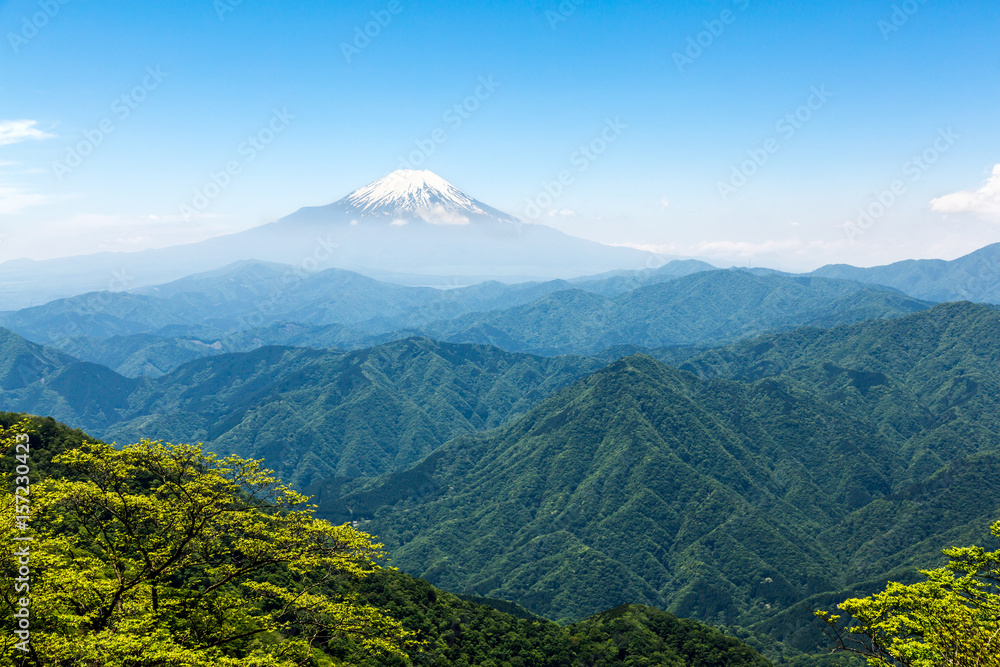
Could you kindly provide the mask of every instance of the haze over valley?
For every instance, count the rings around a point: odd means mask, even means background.
[[[130,5],[19,0],[0,4],[6,46],[0,50],[0,648],[0,664],[70,667],[1000,667],[1000,157],[996,45],[1000,6],[973,1],[780,5],[739,0],[699,3],[557,1],[412,4],[406,0],[299,3],[227,0]]]

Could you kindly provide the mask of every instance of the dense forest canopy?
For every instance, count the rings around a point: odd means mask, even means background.
[[[259,462],[204,453],[199,447],[143,441],[117,450],[48,419],[0,412],[0,443],[6,470],[15,470],[20,452],[31,462],[31,519],[24,525],[13,520],[19,511],[10,473],[4,473],[0,502],[4,523],[2,563],[5,582],[17,578],[17,536],[31,535],[28,635],[3,634],[0,650],[4,660],[41,667],[57,666],[186,667],[217,665],[280,667],[295,665],[546,665],[554,667],[642,665],[767,667],[770,663],[754,650],[712,628],[647,607],[622,607],[568,627],[525,614],[521,617],[458,598],[384,566],[381,545],[348,525],[335,526],[315,518],[304,497],[278,482]],[[0,615],[6,628],[17,627],[21,600],[7,587],[0,598]]]

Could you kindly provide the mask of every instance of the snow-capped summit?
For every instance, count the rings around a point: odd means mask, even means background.
[[[433,224],[468,225],[474,217],[488,217],[514,223],[513,218],[470,197],[444,179],[430,171],[401,169],[393,172],[381,179],[359,189],[334,204],[338,208],[342,207],[345,213],[365,217],[389,218],[396,220],[420,219]]]
[[[167,282],[248,259],[292,265],[296,276],[330,268],[346,269],[409,284],[450,286],[487,280],[514,282],[580,277],[616,270],[648,268],[652,255],[632,248],[608,246],[572,236],[541,224],[522,222],[471,197],[428,170],[398,170],[332,204],[304,207],[272,223],[192,244],[132,253],[111,253],[54,260],[45,266],[32,266],[30,291],[24,291],[23,266],[10,266],[2,275],[21,275],[9,291],[0,283],[0,293],[6,307],[21,298],[18,308],[33,305],[36,298],[53,299],[107,287],[107,276],[116,271],[142,276],[135,287]],[[262,309],[247,318],[251,323],[270,301],[261,301]],[[278,298],[285,287],[278,286],[269,299]]]
[[[521,221],[472,198],[432,171],[401,169],[358,189],[332,204],[303,208],[271,224],[258,228],[260,237],[268,236],[269,255],[261,259],[278,257],[278,247],[288,247],[292,263],[311,262],[319,256],[333,257],[338,268],[442,276],[476,276],[512,280],[587,275],[641,264],[647,260],[647,254],[630,248],[616,248],[573,237],[544,225]],[[304,259],[298,256],[303,238],[313,254]]]

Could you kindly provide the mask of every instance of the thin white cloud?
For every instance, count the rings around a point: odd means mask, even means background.
[[[119,238],[114,240],[114,243],[122,245],[136,245],[149,243],[152,239],[148,236],[135,236],[128,238]]]
[[[17,186],[0,183],[0,215],[17,213],[29,207],[36,206],[47,203],[48,199],[45,195],[31,193]]]
[[[548,217],[574,217],[577,215],[577,211],[570,209],[552,209],[547,213]]]
[[[78,255],[106,251],[132,251],[190,243],[242,230],[223,221],[204,220],[184,221],[182,214],[162,213],[137,215],[83,213],[64,218],[36,220],[16,226],[17,233],[0,246],[0,261],[22,257],[41,259]],[[0,223],[11,230],[16,229],[0,216]]]
[[[721,241],[703,242],[695,245],[693,249],[696,253],[711,256],[732,256],[751,257],[758,254],[779,253],[789,253],[802,252],[809,244],[797,239],[790,239],[786,240],[768,240],[761,242],[729,241]]]
[[[0,146],[17,143],[28,140],[39,140],[53,138],[55,135],[47,133],[35,127],[38,121],[30,120],[0,120]]]
[[[1000,163],[993,167],[991,175],[978,190],[963,190],[932,199],[930,203],[932,210],[942,213],[971,213],[983,215],[1000,221]]]
[[[801,256],[815,252],[825,252],[842,248],[845,242],[807,241],[796,239],[786,239],[784,240],[767,240],[760,242],[734,241],[707,241],[685,245],[673,243],[660,244],[646,243],[629,243],[611,244],[661,254],[688,256],[699,256],[717,258],[749,258],[759,255],[776,255]]]
[[[680,247],[674,243],[654,244],[656,243],[610,242],[607,244],[616,247],[625,247],[657,254],[675,255],[680,253]]]
[[[471,223],[469,218],[457,212],[449,211],[440,204],[438,204],[433,207],[419,213],[420,217],[426,222],[437,225],[467,225]]]

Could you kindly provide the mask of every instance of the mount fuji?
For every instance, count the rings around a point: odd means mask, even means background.
[[[340,200],[325,206],[303,208],[277,222],[279,223],[304,224],[341,224],[346,221],[353,227],[364,223],[377,225],[387,223],[391,226],[403,226],[412,223],[457,227],[477,225],[521,226],[522,222],[469,196],[438,175],[426,170],[397,170],[383,178],[356,190]]]
[[[277,235],[278,239],[294,240],[286,249],[298,248],[298,239],[322,237],[334,243],[333,265],[388,279],[394,273],[467,279],[495,279],[508,282],[536,279],[570,278],[621,269],[637,269],[661,263],[651,254],[628,248],[608,246],[574,237],[543,225],[526,223],[474,199],[431,171],[398,170],[326,206],[304,208],[278,221],[244,234]],[[294,263],[302,258],[288,255],[273,260]]]
[[[467,284],[489,280],[512,282],[578,277],[617,270],[641,269],[662,264],[664,259],[632,248],[614,247],[574,237],[544,225],[526,223],[474,199],[434,173],[424,170],[397,170],[327,206],[306,207],[269,224],[191,244],[131,253],[103,253],[41,261],[15,260],[0,264],[0,309],[16,309],[90,291],[130,289],[172,281],[194,273],[213,270],[241,260],[255,259],[291,265],[308,272],[332,268],[347,269],[384,280],[414,284]]]
[[[397,170],[382,179],[357,190],[331,206],[347,214],[375,218],[406,219],[414,215],[431,224],[470,224],[472,219],[492,218],[506,222],[517,223],[516,219],[473,199],[439,176],[427,170]]]

